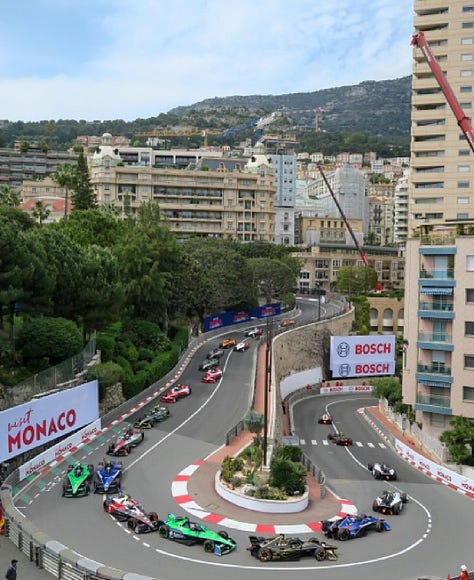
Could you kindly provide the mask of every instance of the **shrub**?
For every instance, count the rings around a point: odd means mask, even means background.
[[[74,322],[63,318],[38,317],[24,322],[19,332],[16,345],[22,352],[22,356],[25,364],[35,366],[42,363],[48,366],[54,365],[71,357],[77,354],[81,351],[83,345],[81,332]]]
[[[305,489],[306,475],[306,470],[302,464],[291,461],[287,459],[274,459],[271,463],[270,473],[271,473],[269,482],[270,486],[276,487],[285,491],[288,495],[292,495],[296,493],[303,493]]]
[[[97,336],[96,345],[97,349],[101,351],[101,358],[102,362],[106,362],[112,360],[114,354],[115,344],[115,338],[112,336],[107,334],[99,333]]]
[[[99,386],[99,400],[102,401],[105,396],[106,389],[116,384],[121,382],[124,374],[122,367],[121,366],[109,360],[108,362],[95,365],[88,369],[86,375],[86,379],[89,381],[97,379]]]
[[[230,481],[231,486],[236,487],[236,488],[241,486],[242,484],[242,478],[239,476],[237,476],[233,475]]]
[[[283,446],[278,448],[276,452],[275,459],[286,459],[295,462],[300,462],[302,457],[302,451],[300,447],[287,445],[288,446]]]
[[[146,376],[144,372],[141,372],[137,374],[130,373],[126,373],[123,380],[122,389],[124,395],[127,400],[138,394],[145,388],[145,382]]]

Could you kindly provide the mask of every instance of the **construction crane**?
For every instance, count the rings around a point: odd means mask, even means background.
[[[411,44],[421,49],[433,74],[435,77],[444,95],[456,118],[458,124],[465,136],[474,154],[474,131],[470,120],[465,114],[460,104],[438,62],[431,48],[422,31],[412,36]]]
[[[318,165],[318,169],[332,197],[343,220],[360,255],[362,261],[366,267],[370,267],[368,260],[354,233],[352,228],[344,213],[340,204],[321,166],[322,165]]]
[[[221,131],[213,131],[196,129],[192,129],[186,130],[187,129],[179,130],[164,129],[162,130],[154,130],[139,132],[135,134],[138,137],[158,138],[175,137],[185,137],[187,138],[195,136],[200,136],[204,138],[204,142],[203,144],[206,149],[208,146],[208,135],[221,135]]]

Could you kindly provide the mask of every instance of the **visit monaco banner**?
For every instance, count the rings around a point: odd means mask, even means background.
[[[95,380],[76,387],[55,393],[5,410],[0,412],[0,461],[6,461],[16,456],[67,434],[93,422],[99,418],[98,391],[98,382]]]
[[[395,374],[395,335],[365,335],[363,336],[332,336],[330,343],[330,368],[334,378],[345,377],[357,377]]]

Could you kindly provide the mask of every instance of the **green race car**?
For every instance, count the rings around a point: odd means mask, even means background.
[[[88,465],[79,462],[69,465],[67,475],[63,484],[63,488],[62,497],[79,497],[88,495],[90,491],[91,483],[93,479],[94,469],[93,465]]]
[[[202,525],[191,521],[186,517],[176,516],[172,514],[168,514],[167,520],[161,524],[158,530],[161,537],[166,538],[189,545],[199,543],[203,544],[204,550],[220,556],[232,552],[236,547],[236,542],[224,531],[214,532]]]

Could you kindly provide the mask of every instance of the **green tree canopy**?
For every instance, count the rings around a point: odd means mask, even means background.
[[[450,458],[456,463],[474,466],[474,419],[461,416],[457,416],[450,421],[451,429],[443,432],[439,440],[447,444]]]
[[[373,268],[362,266],[342,266],[337,273],[337,289],[341,292],[347,292],[349,296],[366,293],[376,287],[377,279],[377,273]]]
[[[80,152],[75,170],[74,185],[74,190],[72,196],[74,211],[92,209],[97,208],[97,199],[90,181],[89,171],[86,158],[83,152]]]

